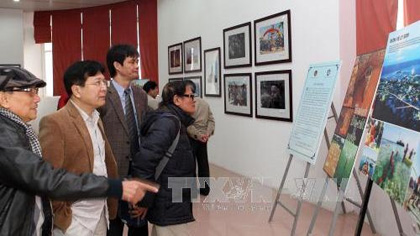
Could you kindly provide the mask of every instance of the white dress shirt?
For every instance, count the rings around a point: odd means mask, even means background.
[[[99,221],[103,211],[105,210],[105,215],[108,225],[109,223],[109,217],[106,198],[99,198],[97,199],[83,200],[77,201],[72,204],[72,219],[77,221],[92,232],[95,232],[96,227]],[[79,112],[83,119],[89,132],[91,138],[94,154],[94,161],[93,172],[95,175],[107,177],[107,170],[105,162],[105,142],[103,138],[100,130],[98,126],[99,116],[99,112],[95,110],[94,111],[91,116],[90,116],[76,105],[73,101],[70,100],[75,106]]]

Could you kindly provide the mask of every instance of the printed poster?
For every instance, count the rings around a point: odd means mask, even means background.
[[[373,100],[380,76],[385,50],[379,50],[366,54],[360,55],[356,58],[351,77],[339,117],[339,119],[334,133],[333,144],[330,148],[323,168],[329,177],[334,178],[338,185],[345,188],[347,186],[341,186],[341,183],[347,183],[355,163],[355,160],[362,137],[371,105]]]
[[[318,152],[322,139],[324,130],[331,105],[336,82],[340,67],[340,62],[335,62],[310,65],[304,87],[300,102],[290,138],[288,146],[288,149],[290,153],[312,164],[315,164]]]
[[[383,128],[383,134],[380,143],[372,179],[380,187],[393,199],[402,205],[409,214],[416,222],[417,229],[419,230],[420,220],[420,131],[420,21],[402,29],[389,34],[387,48],[372,114],[374,119],[384,123]],[[365,140],[374,147],[377,145]],[[375,138],[373,143],[377,142]]]

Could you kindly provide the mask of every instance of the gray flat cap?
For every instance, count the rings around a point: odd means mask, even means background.
[[[10,66],[0,66],[0,91],[5,91],[10,90],[14,88],[40,87],[42,87],[46,86],[46,82],[38,78],[34,75],[28,71],[22,68]]]

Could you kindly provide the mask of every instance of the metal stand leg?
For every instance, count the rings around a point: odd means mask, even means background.
[[[345,214],[347,213],[343,199],[340,204],[344,215]],[[340,192],[340,188],[337,184],[337,191]],[[344,195],[343,198],[344,200]]]
[[[333,113],[333,117],[334,117],[336,123],[338,123],[338,118],[336,110],[334,105],[332,102],[331,107],[331,109]]]
[[[338,203],[337,201],[336,207],[334,211],[333,217],[328,236],[333,236],[334,234],[336,223],[338,218],[339,210],[341,204],[339,204],[339,202],[343,203],[344,195],[344,190],[339,189],[338,194],[339,194],[338,199]]]
[[[353,169],[353,174],[355,178],[359,193],[362,199],[364,194],[362,188],[360,184],[360,180],[355,169]],[[373,223],[371,215],[369,211],[369,209],[367,209],[367,215],[368,219],[371,229],[372,233],[375,234],[376,234],[376,229]],[[359,207],[361,207],[360,205]]]
[[[268,222],[272,221],[275,211],[278,205],[282,206],[286,211],[294,217],[294,220],[291,235],[295,235],[296,230],[297,226],[297,223],[302,205],[303,197],[304,192],[305,194],[306,184],[304,180],[302,187],[302,191],[298,199],[298,203],[297,208],[295,213],[286,206],[280,201],[280,198],[291,163],[293,157],[294,156],[290,155],[279,189],[276,196],[270,216]],[[324,187],[322,191],[321,196],[318,202],[317,208],[312,219],[310,228],[308,234],[312,231],[319,211],[320,206],[322,205],[322,201],[326,193],[328,185],[328,178],[326,178]],[[324,137],[325,137],[328,149],[330,148],[330,140],[326,128],[324,128]],[[334,116],[327,118],[333,118],[337,122],[338,119],[334,104],[331,104],[331,108]],[[304,178],[305,179],[307,178],[309,173],[310,167],[310,163],[307,163]],[[344,205],[342,202],[343,211],[345,211]],[[342,195],[340,199],[341,203],[343,197]]]
[[[395,217],[396,221],[400,236],[406,236],[406,235],[403,230],[399,216],[396,206],[395,201],[390,197],[392,207]]]
[[[277,206],[280,202],[279,201],[280,196],[284,186],[291,163],[292,159],[292,157],[294,156],[290,155],[285,171],[283,177],[274,203],[273,206],[268,222],[271,222],[275,211]]]
[[[300,195],[298,199],[298,204],[297,206],[295,218],[293,224],[291,235],[295,235],[295,233],[297,225],[297,220],[298,222],[301,206],[302,206],[303,196],[305,192],[306,186],[305,182],[303,181],[302,190]],[[310,163],[307,163],[305,172],[304,176],[304,180],[308,177],[310,167]]]
[[[311,234],[315,224],[317,217],[319,213],[322,202],[326,194],[326,192],[328,184],[328,178],[329,180],[328,176],[325,180],[325,182],[320,196],[314,212],[312,218],[307,234],[308,235],[310,235]]]

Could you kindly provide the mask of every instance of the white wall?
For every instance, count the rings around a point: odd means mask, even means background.
[[[292,69],[293,109],[296,113],[309,64],[336,60],[340,59],[339,30],[339,5],[337,0],[315,0],[311,1],[297,0],[263,0],[257,1],[245,0],[214,0],[210,1],[200,0],[158,0],[159,45],[159,72],[162,87],[169,77],[167,70],[168,66],[167,46],[200,36],[202,37],[202,50],[215,47],[223,47],[223,29],[236,25],[254,20],[289,9],[291,10],[292,44],[293,62],[271,65],[236,69],[222,70],[222,76],[226,73],[253,72],[288,69]],[[274,178],[270,183],[264,183],[274,188],[278,187],[287,163],[288,155],[286,148],[293,123],[228,115],[224,114],[224,98],[214,98],[206,97],[212,108],[216,121],[216,132],[209,144],[209,160],[213,163],[249,177],[261,177]],[[291,191],[295,191],[294,178],[301,178],[304,174],[305,162],[295,159],[292,164],[288,177],[287,186]],[[317,165],[311,168],[310,176],[325,177],[322,169],[323,161],[318,161]],[[320,153],[320,157],[326,155],[325,143],[323,143],[323,149]],[[196,73],[190,75],[203,75],[203,73]],[[337,93],[337,97],[342,98],[341,94]]]
[[[0,64],[18,64],[23,65],[23,28],[23,14],[22,10],[6,9],[0,9]]]
[[[26,12],[23,14],[24,38],[24,45],[23,43],[24,51],[24,67],[40,78],[44,79],[43,77],[42,48],[41,44],[35,44],[34,35],[33,17],[34,13],[32,12]]]

